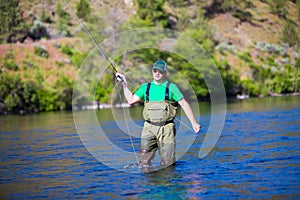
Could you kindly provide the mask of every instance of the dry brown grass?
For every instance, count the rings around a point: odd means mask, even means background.
[[[71,78],[75,78],[77,70],[71,63],[67,63],[66,60],[69,57],[63,53],[59,49],[54,46],[54,44],[59,44],[60,46],[67,45],[72,45],[78,43],[78,39],[62,38],[63,39],[51,40],[43,40],[36,42],[23,43],[13,44],[6,44],[0,45],[0,65],[2,65],[5,59],[5,55],[9,52],[13,52],[14,57],[14,61],[19,67],[19,71],[15,72],[7,70],[5,73],[19,73],[23,78],[28,79],[33,79],[38,70],[42,74],[45,81],[53,82],[61,75],[65,75]],[[44,47],[47,51],[49,55],[47,59],[34,54],[34,47],[36,46]],[[32,69],[24,66],[24,61],[28,61],[37,66],[37,68],[33,67]],[[64,67],[60,67],[57,62],[63,63]],[[24,74],[30,75],[30,77],[24,77]]]
[[[229,13],[218,14],[208,22],[216,28],[216,32],[215,39],[221,43],[226,43],[234,46],[234,51],[220,52],[216,51],[215,55],[218,61],[227,60],[230,65],[232,70],[236,71],[240,75],[241,79],[250,78],[251,69],[238,55],[245,52],[249,52],[254,63],[258,65],[263,65],[262,61],[257,58],[257,53],[261,58],[265,59],[271,55],[269,53],[256,51],[255,47],[256,43],[263,42],[273,44],[280,44],[284,24],[284,20],[280,18],[276,15],[271,13],[269,5],[258,0],[252,0],[254,8],[246,10],[251,13],[252,17],[250,22],[248,21],[243,22]],[[288,11],[287,17],[297,23],[297,11],[294,4],[290,1],[286,4]]]

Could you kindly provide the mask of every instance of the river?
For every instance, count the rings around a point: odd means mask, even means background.
[[[72,112],[55,112],[25,115],[18,115],[0,116],[0,199],[39,199],[43,198],[52,199],[204,199],[253,198],[298,199],[300,194],[300,96],[293,97],[259,98],[248,99],[241,101],[228,101],[225,123],[221,135],[216,144],[206,157],[199,159],[198,154],[210,121],[209,103],[199,103],[201,114],[200,121],[203,128],[197,136],[187,128],[187,132],[193,139],[186,150],[182,150],[184,145],[179,141],[177,148],[182,152],[175,166],[146,173],[134,167],[127,171],[121,168],[124,163],[131,163],[131,157],[119,156],[120,170],[117,165],[107,163],[105,159],[115,154],[112,149],[106,148],[105,143],[99,144],[96,139],[93,148],[87,144],[83,144],[84,134],[79,134]],[[139,138],[122,134],[122,130],[116,126],[111,109],[104,109],[95,111],[100,127],[108,134],[106,139],[132,155],[135,147],[138,151]],[[143,122],[140,115],[141,107],[129,108],[136,127],[141,127]]]

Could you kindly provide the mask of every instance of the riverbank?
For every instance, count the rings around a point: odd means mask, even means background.
[[[83,110],[98,110],[116,108],[125,108],[137,106],[142,105],[142,103],[133,105],[127,104],[129,103],[115,104],[102,104],[95,101],[94,101],[89,104],[87,104],[79,106],[75,106],[70,109],[55,111],[46,111],[38,112],[40,111],[32,112],[26,112],[28,113],[21,111],[16,113],[12,113],[4,112],[4,114],[0,112],[1,114],[0,116],[15,115],[25,115],[39,113],[55,112],[64,111],[68,111],[72,110],[76,111]],[[295,92],[297,93],[282,94],[278,94],[272,93],[272,95],[267,96],[255,97],[251,97],[248,95],[242,95],[234,97],[227,97],[227,102],[240,101],[246,101],[250,99],[257,99],[283,97],[287,97],[300,96],[300,92]],[[210,100],[206,99],[207,100],[202,100],[198,102],[210,102]],[[0,102],[0,109],[1,111],[1,106],[2,104]]]

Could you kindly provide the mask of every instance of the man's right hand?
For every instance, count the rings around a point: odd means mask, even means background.
[[[127,83],[126,78],[124,75],[118,72],[117,72],[115,76],[116,76],[116,78],[118,81],[126,84]]]

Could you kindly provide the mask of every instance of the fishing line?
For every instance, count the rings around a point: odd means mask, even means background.
[[[129,136],[130,141],[134,154],[136,158],[137,164],[139,163],[139,159],[135,150],[135,149],[132,138],[130,132],[128,124],[128,122],[125,111],[125,109],[123,106],[123,113],[126,123],[125,122],[126,126],[127,132]],[[123,100],[122,96],[119,90],[117,89],[119,97],[120,97],[121,101]]]
[[[64,1],[73,14],[87,33],[92,41],[95,43],[100,54],[105,57],[105,58],[109,63],[115,73],[117,73],[118,72],[116,64],[112,61],[103,48],[102,49],[99,43],[86,26],[82,20],[78,16],[75,12],[74,10],[66,0],[64,0]],[[138,158],[132,141],[131,134],[129,134],[131,145],[138,163]],[[127,128],[127,132],[129,133],[129,129],[128,122],[124,108],[123,107],[123,111],[125,118]],[[119,76],[116,76],[117,81],[122,82],[124,81],[122,77],[118,75]],[[118,93],[122,101],[122,97],[119,91],[118,92]]]
[[[176,117],[173,119],[179,123],[179,124],[184,126],[187,130],[194,132],[194,129],[190,127],[187,123],[184,122],[184,120],[181,120]],[[196,133],[197,135],[196,134],[195,139],[193,143],[194,144],[200,144],[200,133]],[[182,156],[182,158],[184,157],[188,159],[189,161],[193,156],[194,155],[186,154]],[[176,138],[174,138],[173,141],[174,143],[176,140]],[[168,112],[167,112],[168,114],[170,113]],[[201,126],[200,127],[201,129]]]
[[[175,117],[175,119],[174,117],[175,121],[177,121],[182,125],[188,130],[194,132],[194,130],[187,124],[182,120],[180,120]],[[195,139],[193,143],[194,144],[200,144],[200,142],[201,138],[200,133],[196,133],[197,135],[196,134]],[[190,160],[194,157],[194,153],[190,152],[191,153],[193,154],[189,154],[185,153],[186,154],[181,157],[187,159],[185,160]],[[175,141],[175,138],[174,139]],[[190,150],[190,147],[189,148]]]

